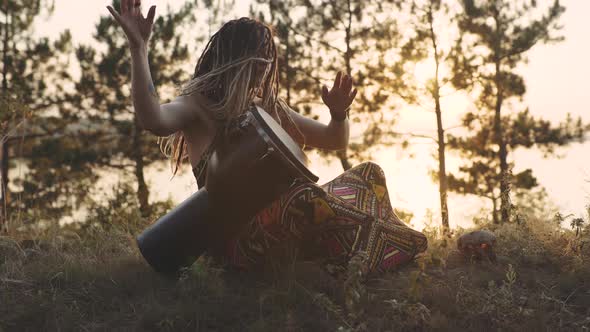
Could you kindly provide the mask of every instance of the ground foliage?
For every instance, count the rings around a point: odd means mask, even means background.
[[[0,242],[0,331],[136,330],[147,331],[305,331],[526,330],[582,330],[590,327],[590,229],[586,227],[573,231],[559,226],[560,218],[524,216],[511,223],[479,225],[495,232],[498,238],[498,263],[478,262],[460,256],[456,249],[456,238],[468,230],[458,229],[450,236],[441,237],[439,229],[427,227],[424,231],[429,238],[429,249],[423,256],[393,273],[370,277],[364,283],[362,275],[364,257],[361,253],[352,258],[348,271],[335,280],[313,262],[290,263],[292,259],[273,257],[262,271],[257,273],[237,272],[205,256],[175,279],[163,277],[153,272],[140,256],[133,238],[156,216],[170,208],[170,203],[163,203],[152,217],[144,219],[137,211],[137,203],[117,204],[124,195],[133,195],[133,189],[122,187],[113,200],[96,207],[89,216],[85,227],[52,227],[42,230],[12,229]],[[286,250],[292,258],[295,250]]]

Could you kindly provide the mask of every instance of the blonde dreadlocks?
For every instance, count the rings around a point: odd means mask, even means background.
[[[279,122],[286,121],[294,128],[299,141],[303,142],[304,138],[289,114],[288,107],[278,96],[279,84],[277,50],[274,40],[274,35],[271,27],[259,21],[247,18],[242,18],[228,22],[216,33],[211,37],[196,66],[193,78],[181,88],[180,95],[199,93],[205,96],[213,102],[210,109],[214,118],[223,124],[245,112],[253,101],[254,97],[259,97],[262,101],[261,107],[276,118]],[[166,156],[171,158],[171,164],[173,175],[175,175],[181,162],[188,157],[186,143],[181,130],[167,137],[165,146],[164,140],[160,140],[160,149]]]

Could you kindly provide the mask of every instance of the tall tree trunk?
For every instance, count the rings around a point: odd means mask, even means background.
[[[132,144],[133,150],[132,156],[133,154],[135,165],[135,174],[137,181],[138,187],[137,192],[137,196],[139,203],[140,207],[141,215],[145,217],[149,215],[150,211],[149,200],[149,190],[145,181],[144,172],[144,163],[142,151],[141,134],[141,130],[138,123],[138,118],[134,114],[133,142]]]
[[[2,139],[0,142],[0,188],[1,186],[0,193],[1,194],[0,201],[0,232],[4,229],[7,219],[8,191],[9,175],[9,141]],[[8,44],[10,39],[9,32],[9,25],[8,2],[4,0],[4,11],[6,14],[4,25],[3,52],[2,91],[2,98],[8,99],[8,84],[7,80],[8,72]],[[3,110],[3,112],[10,112],[10,110]],[[6,133],[2,133],[3,137]]]
[[[498,59],[496,63],[495,83],[496,87],[496,98],[494,122],[494,132],[496,143],[499,148],[499,153],[498,155],[500,163],[500,191],[501,207],[500,205],[501,219],[502,223],[507,223],[509,220],[511,206],[510,199],[510,175],[508,171],[507,154],[507,146],[504,137],[504,135],[501,114],[501,110],[503,101],[503,93],[501,85],[501,80],[500,63]]]
[[[291,85],[292,87],[291,76],[290,59],[291,53],[290,55],[291,50],[289,36],[290,38],[290,31],[288,26],[285,30],[286,30],[286,36],[285,40],[286,46],[285,59],[286,81],[287,98],[286,102],[290,107],[291,103]],[[289,25],[291,24],[289,23],[285,23]]]
[[[449,223],[449,216],[447,199],[448,183],[446,172],[445,150],[446,146],[444,134],[444,130],[442,126],[442,116],[440,106],[440,101],[438,95],[435,102],[436,106],[437,127],[438,137],[438,151],[439,167],[438,171],[441,214],[441,219],[444,233],[448,232],[450,228]]]
[[[494,196],[491,200],[492,200],[493,207],[492,216],[494,225],[495,224],[499,224],[500,222],[498,215],[497,200]]]
[[[510,221],[511,207],[512,209],[510,195],[511,187],[510,183],[511,179],[510,180],[511,175],[508,168],[507,157],[507,147],[505,141],[502,141],[500,145],[499,158],[500,158],[501,180],[500,186],[501,194],[501,212],[502,222],[506,223]]]
[[[444,130],[442,120],[442,113],[440,101],[439,67],[439,58],[438,47],[435,32],[434,34],[432,7],[429,7],[429,16],[430,36],[434,50],[435,66],[435,78],[433,95],[435,103],[435,110],[437,121],[438,147],[439,171],[438,169],[440,202],[441,212],[441,218],[443,229],[443,233],[448,233],[450,228],[449,223],[449,216],[447,200],[448,182],[446,172],[445,147],[446,146],[444,134]]]
[[[0,233],[7,220],[7,209],[9,202],[8,182],[9,160],[9,145],[8,140],[3,143],[0,143],[1,153],[0,161],[1,175],[1,193],[2,195],[0,203],[1,205],[0,209],[1,213],[0,218]]]
[[[499,11],[495,11],[494,16],[495,25],[496,25],[494,48],[495,66],[494,84],[496,89],[496,96],[494,120],[494,136],[499,152],[498,156],[500,163],[500,205],[501,219],[502,223],[507,223],[509,220],[511,206],[510,199],[510,174],[508,173],[507,152],[507,147],[504,136],[504,131],[502,121],[501,111],[503,102],[503,86],[501,68],[502,51],[501,44],[501,39],[504,33]]]

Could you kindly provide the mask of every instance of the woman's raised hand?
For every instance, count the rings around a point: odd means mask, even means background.
[[[141,12],[141,0],[120,0],[120,12],[118,12],[110,6],[106,7],[123,29],[129,42],[130,48],[142,48],[146,47],[150,37],[155,15],[156,6],[150,7],[147,17],[144,18]]]
[[[357,93],[357,88],[353,89],[353,81],[351,77],[338,72],[335,79],[333,86],[330,90],[325,86],[322,87],[322,100],[328,107],[333,118],[338,119],[345,119],[347,111],[355,98]]]

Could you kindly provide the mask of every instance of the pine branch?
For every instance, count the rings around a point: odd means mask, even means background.
[[[324,41],[305,34],[301,32],[290,26],[287,28],[296,34],[302,37],[321,44],[322,45],[328,48],[336,51],[342,54],[342,55],[346,54],[346,52]]]
[[[459,128],[462,128],[467,127],[465,125],[461,124],[453,126],[446,128],[445,128],[442,130],[446,132],[448,131]]]
[[[96,165],[108,167],[116,169],[123,169],[134,168],[135,166],[135,164],[115,164],[108,162],[100,162]]]
[[[437,139],[434,137],[426,135],[413,133],[411,132],[399,132],[391,131],[387,133],[400,136],[408,136],[416,138],[424,138],[429,139],[435,142],[436,143],[438,143],[438,139]]]

